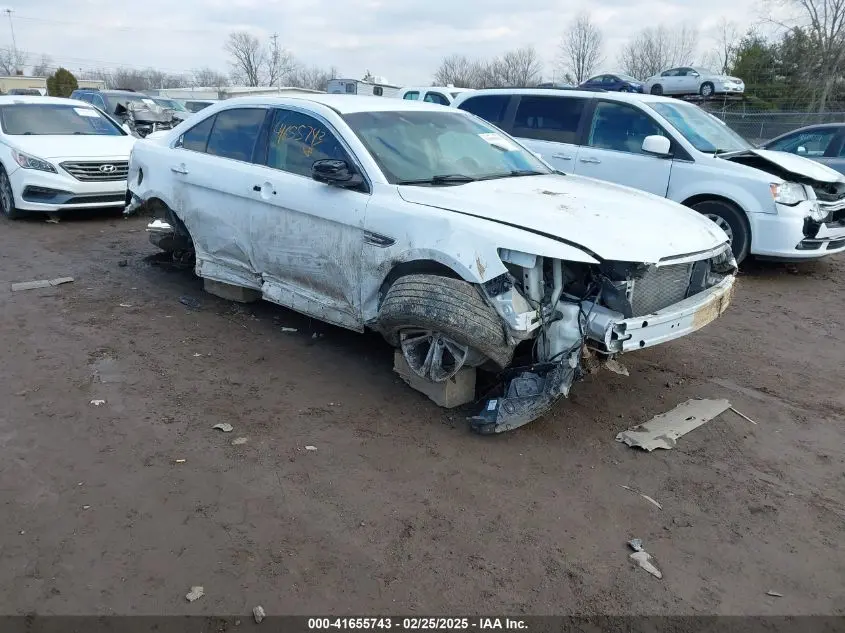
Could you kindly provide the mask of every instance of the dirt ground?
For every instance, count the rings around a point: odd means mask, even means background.
[[[49,224],[39,220],[0,223],[0,300],[3,306],[0,432],[0,614],[247,614],[259,603],[270,614],[845,614],[845,347],[841,329],[845,304],[845,257],[788,267],[753,262],[744,269],[733,305],[722,319],[686,339],[624,357],[630,378],[603,371],[577,384],[553,414],[509,435],[482,438],[468,432],[467,411],[444,411],[404,385],[392,372],[392,351],[379,337],[345,332],[266,303],[241,306],[204,294],[192,273],[156,265],[155,248],[146,241],[145,220],[100,214]],[[614,441],[617,433],[693,397],[727,398],[757,426],[728,411],[680,440],[676,449],[647,454]],[[659,581],[629,562],[626,540],[640,537],[665,575]],[[76,282],[52,288],[11,293],[10,282],[73,276]],[[192,584],[205,586],[205,597],[191,604],[184,599]],[[662,510],[621,486],[634,487],[662,503]],[[179,303],[184,295],[200,300],[198,310]],[[235,427],[229,434],[211,428],[224,421]]]

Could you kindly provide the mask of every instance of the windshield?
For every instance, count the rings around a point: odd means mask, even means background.
[[[91,135],[120,136],[125,134],[122,130],[92,107],[57,104],[13,104],[0,107],[0,124],[4,133],[11,135]]]
[[[648,103],[651,108],[661,115],[698,150],[707,153],[738,151],[753,148],[750,144],[718,119],[695,105],[682,103],[658,102]]]
[[[466,181],[525,175],[551,173],[550,169],[532,154],[492,127],[459,112],[402,111],[364,112],[345,115],[346,122],[357,135],[378,164],[390,183],[397,184],[433,180],[444,177],[464,177]]]
[[[177,111],[183,112],[187,112],[187,109],[180,103],[172,99],[157,97],[151,99],[157,104],[165,108]]]

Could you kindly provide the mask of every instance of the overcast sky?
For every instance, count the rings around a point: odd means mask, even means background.
[[[4,0],[11,9],[18,49],[31,53],[30,64],[44,52],[71,70],[124,65],[141,68],[151,66],[171,72],[186,72],[203,65],[228,70],[223,44],[231,30],[247,29],[262,37],[278,32],[279,42],[305,63],[338,67],[342,76],[360,77],[368,70],[400,85],[428,83],[442,56],[455,52],[474,57],[489,57],[519,46],[534,45],[543,60],[544,78],[551,79],[555,69],[556,51],[564,28],[582,6],[588,6],[606,36],[606,69],[613,69],[618,51],[627,38],[646,26],[687,22],[699,28],[702,52],[712,46],[710,38],[721,15],[745,27],[760,20],[760,0],[597,0],[581,4],[576,0],[273,0]],[[11,43],[8,19],[2,14],[0,47]]]

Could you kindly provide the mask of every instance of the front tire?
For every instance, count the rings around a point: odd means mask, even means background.
[[[652,86],[649,92],[653,95],[662,95],[664,94],[663,87],[659,84],[655,84],[657,85]]]
[[[708,98],[714,96],[715,88],[713,82],[704,82],[700,87],[699,93],[701,97]]]
[[[0,211],[7,219],[14,220],[20,218],[25,214],[16,208],[15,205],[14,194],[9,177],[4,167],[0,164]]]
[[[464,366],[481,366],[489,360],[502,369],[512,360],[513,347],[508,344],[501,318],[484,300],[476,287],[462,280],[432,275],[414,274],[399,278],[388,290],[379,311],[377,326],[390,344],[401,349],[407,363],[417,375],[433,382],[442,382],[452,377]]]
[[[750,250],[751,234],[747,219],[742,211],[734,205],[728,202],[719,200],[708,200],[694,204],[691,208],[700,213],[715,223],[726,232],[730,241],[733,254],[738,264],[742,262],[748,255]]]

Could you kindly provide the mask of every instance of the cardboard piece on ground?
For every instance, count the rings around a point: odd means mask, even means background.
[[[11,289],[13,292],[25,290],[37,289],[50,287],[72,282],[75,280],[71,277],[63,277],[50,280],[41,280],[26,282],[13,283]]]
[[[727,400],[688,400],[670,411],[656,416],[648,422],[618,434],[616,440],[632,447],[638,447],[650,452],[657,448],[670,449],[676,446],[678,439],[729,409],[731,405]]]
[[[397,350],[394,357],[394,371],[412,388],[424,394],[441,407],[448,408],[458,407],[473,402],[475,397],[476,375],[475,368],[464,367],[453,377],[441,383],[433,383],[421,378],[410,369],[401,351]]]

